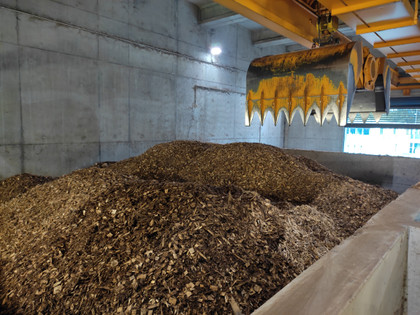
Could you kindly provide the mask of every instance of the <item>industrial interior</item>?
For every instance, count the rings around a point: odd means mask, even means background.
[[[420,33],[418,0],[85,0],[0,0],[0,314],[420,314]]]

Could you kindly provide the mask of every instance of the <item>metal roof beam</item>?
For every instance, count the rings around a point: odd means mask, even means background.
[[[356,28],[356,34],[358,35],[362,34],[375,32],[392,29],[415,25],[417,24],[417,20],[412,18],[402,18],[404,19],[400,19],[374,22],[375,23],[369,23],[369,25],[358,25]]]
[[[417,61],[400,62],[397,63],[397,66],[401,66],[399,67],[405,66],[420,65],[420,60],[415,60]]]
[[[382,48],[387,47],[404,45],[411,44],[415,44],[420,42],[420,36],[416,36],[418,37],[404,38],[402,39],[392,40],[385,42],[375,42],[374,44],[374,48]]]
[[[316,29],[316,17],[294,2],[289,0],[288,1],[250,0],[214,0],[229,9],[238,13],[270,29],[275,32],[284,36],[308,48],[312,47],[313,41],[318,35]]]
[[[393,29],[409,26],[417,25],[418,19],[418,0],[415,0],[415,6],[414,10],[408,0],[402,0],[409,15],[409,17],[402,18],[390,20],[386,20],[368,23],[369,24],[358,25],[356,28],[356,34],[360,35],[361,34],[376,32]]]
[[[420,50],[415,50],[417,51],[411,51],[399,53],[393,53],[387,54],[387,58],[389,59],[394,58],[406,57],[411,56],[420,56]]]

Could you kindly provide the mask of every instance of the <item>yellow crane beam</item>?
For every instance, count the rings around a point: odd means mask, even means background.
[[[349,13],[378,6],[391,3],[398,2],[401,0],[372,0],[370,1],[359,1],[352,4],[346,5],[345,5],[340,1],[332,1],[333,4],[331,10],[332,15],[337,15]]]
[[[358,35],[375,32],[398,28],[415,25],[417,24],[417,19],[409,18],[404,18],[402,19],[390,20],[371,23],[368,24],[370,25],[358,25],[356,28],[356,34]]]
[[[397,63],[397,66],[407,66],[416,65],[420,65],[420,60],[416,60],[418,61],[401,62]]]
[[[314,40],[318,35],[316,28],[316,24],[317,20],[315,16],[293,1],[289,0],[285,1],[259,0],[214,0],[218,3],[227,8],[248,18],[308,48],[311,48]]]
[[[402,39],[392,40],[385,42],[375,42],[374,44],[374,48],[381,48],[394,46],[398,46],[402,45],[419,43],[420,41],[420,36],[415,36],[417,37],[404,38]]]
[[[420,56],[420,50],[415,50],[417,51],[410,51],[399,53],[393,53],[387,54],[387,58],[389,59],[394,58],[406,57],[411,56]]]
[[[356,34],[359,35],[369,33],[376,32],[404,27],[410,26],[417,25],[418,19],[418,0],[415,0],[415,8],[413,9],[410,3],[406,0],[402,0],[409,13],[409,17],[402,17],[397,19],[387,20],[383,20],[375,22],[370,22],[366,24],[356,26]]]

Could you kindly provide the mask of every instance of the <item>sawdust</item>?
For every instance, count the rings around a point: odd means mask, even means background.
[[[396,197],[394,193],[334,174],[312,160],[288,155],[278,148],[255,144],[218,145],[206,143],[177,141],[153,147],[143,155],[113,164],[99,164],[33,187],[19,196],[0,203],[0,313],[58,313],[81,314],[111,313],[162,314],[170,313],[223,314],[238,311],[248,314],[260,305],[347,236],[351,234],[387,203]]]

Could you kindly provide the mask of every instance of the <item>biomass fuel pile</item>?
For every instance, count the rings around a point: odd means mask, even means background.
[[[54,179],[22,174],[0,182],[0,314],[118,314],[213,314],[242,313],[249,314],[342,240],[351,235],[385,205],[397,197],[396,193],[335,174],[313,161],[289,155],[278,148],[259,144],[239,143],[223,145],[197,142],[177,141],[153,147],[140,156],[116,163],[103,163]]]

